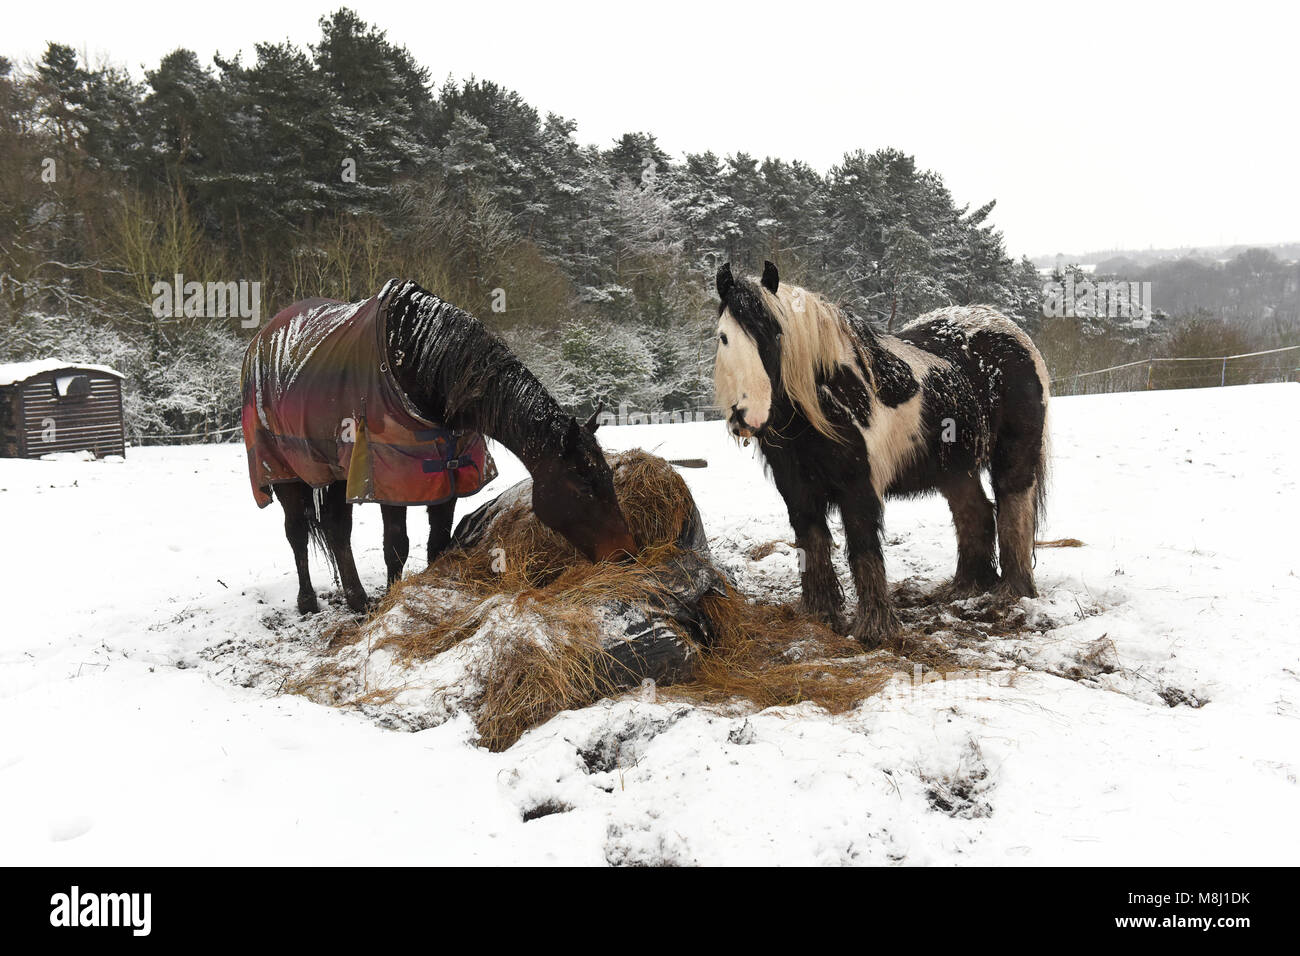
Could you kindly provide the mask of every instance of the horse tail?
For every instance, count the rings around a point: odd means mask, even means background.
[[[340,584],[339,571],[333,550],[330,546],[321,518],[325,495],[329,493],[329,486],[312,490],[311,507],[306,509],[306,520],[311,541],[323,556],[330,570],[336,585]]]
[[[1048,420],[1049,409],[1047,396],[1044,396],[1044,405],[1038,459],[1034,467],[1035,489],[1034,499],[1035,509],[1035,532],[1040,531],[1045,521],[1050,451]]]

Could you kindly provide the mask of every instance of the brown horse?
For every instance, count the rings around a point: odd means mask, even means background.
[[[519,458],[533,477],[533,507],[537,517],[593,561],[633,555],[637,547],[616,499],[611,470],[594,436],[595,416],[583,426],[566,413],[506,345],[472,316],[408,281],[391,280],[376,298],[354,305],[319,299],[297,303],[278,314],[251,341],[243,366],[243,428],[255,498],[264,507],[274,494],[284,508],[286,534],[294,554],[299,580],[298,607],[303,614],[319,609],[306,558],[309,536],[321,546],[339,578],[349,608],[360,612],[367,603],[350,547],[352,503],[380,502],[384,520],[384,554],[390,584],[399,577],[409,553],[405,506],[429,504],[429,560],[436,558],[450,540],[455,498],[476,492],[494,473],[480,436],[492,436]]]

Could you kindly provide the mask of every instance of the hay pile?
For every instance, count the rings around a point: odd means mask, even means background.
[[[525,731],[566,709],[582,707],[654,679],[658,694],[712,704],[767,707],[811,701],[839,713],[880,689],[890,677],[911,666],[887,651],[864,655],[860,645],[787,607],[757,603],[740,594],[713,565],[699,515],[685,482],[666,461],[639,450],[612,456],[616,492],[641,550],[634,564],[590,563],[532,515],[530,481],[520,483],[460,522],[451,548],[426,570],[397,584],[367,621],[332,634],[331,647],[338,655],[292,689],[332,703],[380,703],[412,689],[409,675],[424,662],[447,662],[441,677],[426,673],[421,691],[447,695],[449,709],[473,713],[482,745],[498,751],[511,745]]]

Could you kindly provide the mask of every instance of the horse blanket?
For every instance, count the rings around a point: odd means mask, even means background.
[[[315,488],[346,480],[348,502],[405,505],[439,504],[451,498],[472,495],[497,475],[482,434],[449,430],[420,416],[388,370],[385,326],[390,282],[380,294],[357,304],[318,298],[295,303],[276,315],[251,341],[242,367],[242,427],[253,494],[260,508],[272,502],[271,487],[278,482],[301,480]]]

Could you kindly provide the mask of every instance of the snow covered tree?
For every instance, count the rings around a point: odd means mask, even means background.
[[[160,369],[226,361],[211,335],[238,342],[243,330],[218,326],[154,328],[147,293],[155,277],[182,270],[188,279],[259,280],[264,313],[311,294],[361,298],[391,275],[409,275],[503,331],[570,405],[623,400],[646,411],[709,403],[715,271],[723,260],[753,272],[771,258],[788,281],[801,283],[884,323],[898,326],[924,310],[948,303],[990,302],[1037,332],[1042,316],[1041,284],[1032,263],[1011,261],[990,217],[995,206],[959,207],[940,178],[900,150],[853,151],[824,174],[800,161],[723,150],[671,157],[649,131],[629,132],[603,147],[579,142],[573,120],[539,112],[521,94],[486,79],[449,80],[437,90],[400,40],[345,7],[319,19],[320,39],[305,48],[286,42],[258,43],[251,62],[215,56],[210,66],[187,48],[170,52],[137,83],[125,71],[82,62],[70,47],[52,43],[30,71],[0,59],[0,322],[21,323],[38,314],[73,314],[108,332],[149,330],[141,353],[157,363],[160,385],[141,388],[133,416],[156,429],[183,430],[213,418],[196,392]],[[1213,297],[1219,312],[1256,322],[1260,335],[1281,341],[1300,320],[1300,279],[1295,266],[1252,255],[1237,263],[1168,266],[1159,277],[1178,305]],[[38,170],[51,156],[57,179],[42,182]],[[1080,329],[1053,328],[1062,340]]]

